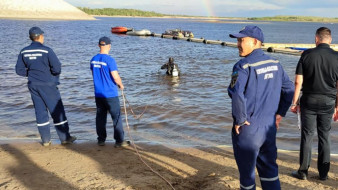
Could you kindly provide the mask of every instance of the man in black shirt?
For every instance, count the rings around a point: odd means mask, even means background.
[[[331,49],[329,45],[332,40],[330,28],[322,27],[317,29],[315,38],[316,48],[311,49],[304,51],[297,65],[295,83],[295,92],[290,110],[295,113],[301,111],[301,132],[300,155],[299,161],[300,165],[299,170],[292,173],[292,176],[303,180],[307,179],[308,171],[311,159],[312,140],[317,126],[318,140],[318,159],[317,164],[320,180],[325,180],[328,178],[328,174],[330,167],[330,140],[329,135],[331,127],[332,115],[337,113],[338,108],[337,101],[338,61],[338,53]],[[300,99],[300,108],[299,103],[300,90],[302,90],[302,95]]]

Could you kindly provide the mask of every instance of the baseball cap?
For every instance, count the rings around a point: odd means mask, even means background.
[[[235,34],[229,34],[229,37],[233,38],[237,38],[250,37],[254,38],[262,42],[263,44],[264,40],[264,36],[262,31],[259,27],[251,25],[247,25],[249,26],[245,26],[239,33]]]
[[[44,33],[39,27],[32,27],[29,31],[29,35],[32,36],[38,36]]]
[[[101,37],[99,40],[99,45],[103,45],[102,46],[111,44],[111,42],[110,38],[106,37]]]

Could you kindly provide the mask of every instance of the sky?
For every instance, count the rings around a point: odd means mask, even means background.
[[[269,16],[284,15],[307,16],[329,17],[338,18],[338,0],[63,0],[77,7],[102,8],[136,9],[146,11],[152,11],[165,14],[181,15],[202,16],[236,17],[258,17]]]

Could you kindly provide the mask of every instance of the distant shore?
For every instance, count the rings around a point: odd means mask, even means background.
[[[45,0],[36,0],[32,1],[32,0],[27,1],[19,0],[2,0],[0,3],[0,19],[14,19],[45,20],[94,20],[94,18],[68,3],[62,0],[49,0],[47,4]]]
[[[311,22],[330,23],[338,23],[338,18],[332,18],[310,17],[277,17],[279,16],[273,17],[255,17],[251,18],[239,17],[213,17],[191,16],[129,16],[115,15],[111,16],[107,15],[92,15],[90,16],[97,17],[108,17],[135,18],[152,18],[175,19],[173,18],[180,19],[186,19],[197,20],[201,22],[220,23],[240,23],[238,24],[245,23],[258,23],[279,22]]]
[[[90,16],[99,17],[113,17],[130,18],[167,18],[165,19],[170,18],[168,19],[172,18],[187,19],[193,19],[210,20],[248,20],[247,18],[237,17],[210,17],[186,16],[132,16],[114,15],[113,16],[107,15],[92,15]]]
[[[258,21],[254,22],[249,20],[245,18],[235,18],[231,17],[227,18],[219,17],[196,17],[170,16],[163,16],[159,17],[155,16],[150,17],[138,16],[117,16],[99,15],[92,15],[90,16],[97,17],[102,17],[129,18],[145,18],[164,19],[188,19],[193,20],[197,22],[214,23],[226,23],[245,24],[258,23]]]
[[[248,20],[259,21],[268,21],[285,22],[311,22],[330,23],[338,23],[338,18],[317,17],[311,16],[274,16],[272,17],[254,17],[248,18]]]
[[[178,15],[171,15],[159,13],[152,11],[145,11],[134,9],[127,9],[105,8],[96,9],[85,7],[77,7],[81,10],[90,15],[95,16],[99,16],[104,15],[118,17],[136,17],[159,18],[170,18],[191,19],[195,19],[204,20],[202,19],[211,20],[209,19],[216,20],[240,20],[263,21],[271,21],[294,22],[317,22],[336,23],[338,22],[338,18],[319,17],[311,16],[301,16],[285,15],[281,15],[266,17],[247,17],[249,18],[243,17],[216,17],[200,16]]]

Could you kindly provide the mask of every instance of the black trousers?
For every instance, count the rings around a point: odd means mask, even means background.
[[[301,98],[300,104],[301,108],[301,121],[302,125],[301,132],[300,157],[300,166],[299,170],[307,174],[308,169],[310,165],[311,159],[311,153],[312,145],[315,129],[317,129],[318,139],[318,159],[317,166],[320,176],[323,177],[327,176],[327,174],[330,168],[330,133],[332,118],[334,112],[335,102],[335,97],[331,96],[323,95],[310,95],[304,94]]]

